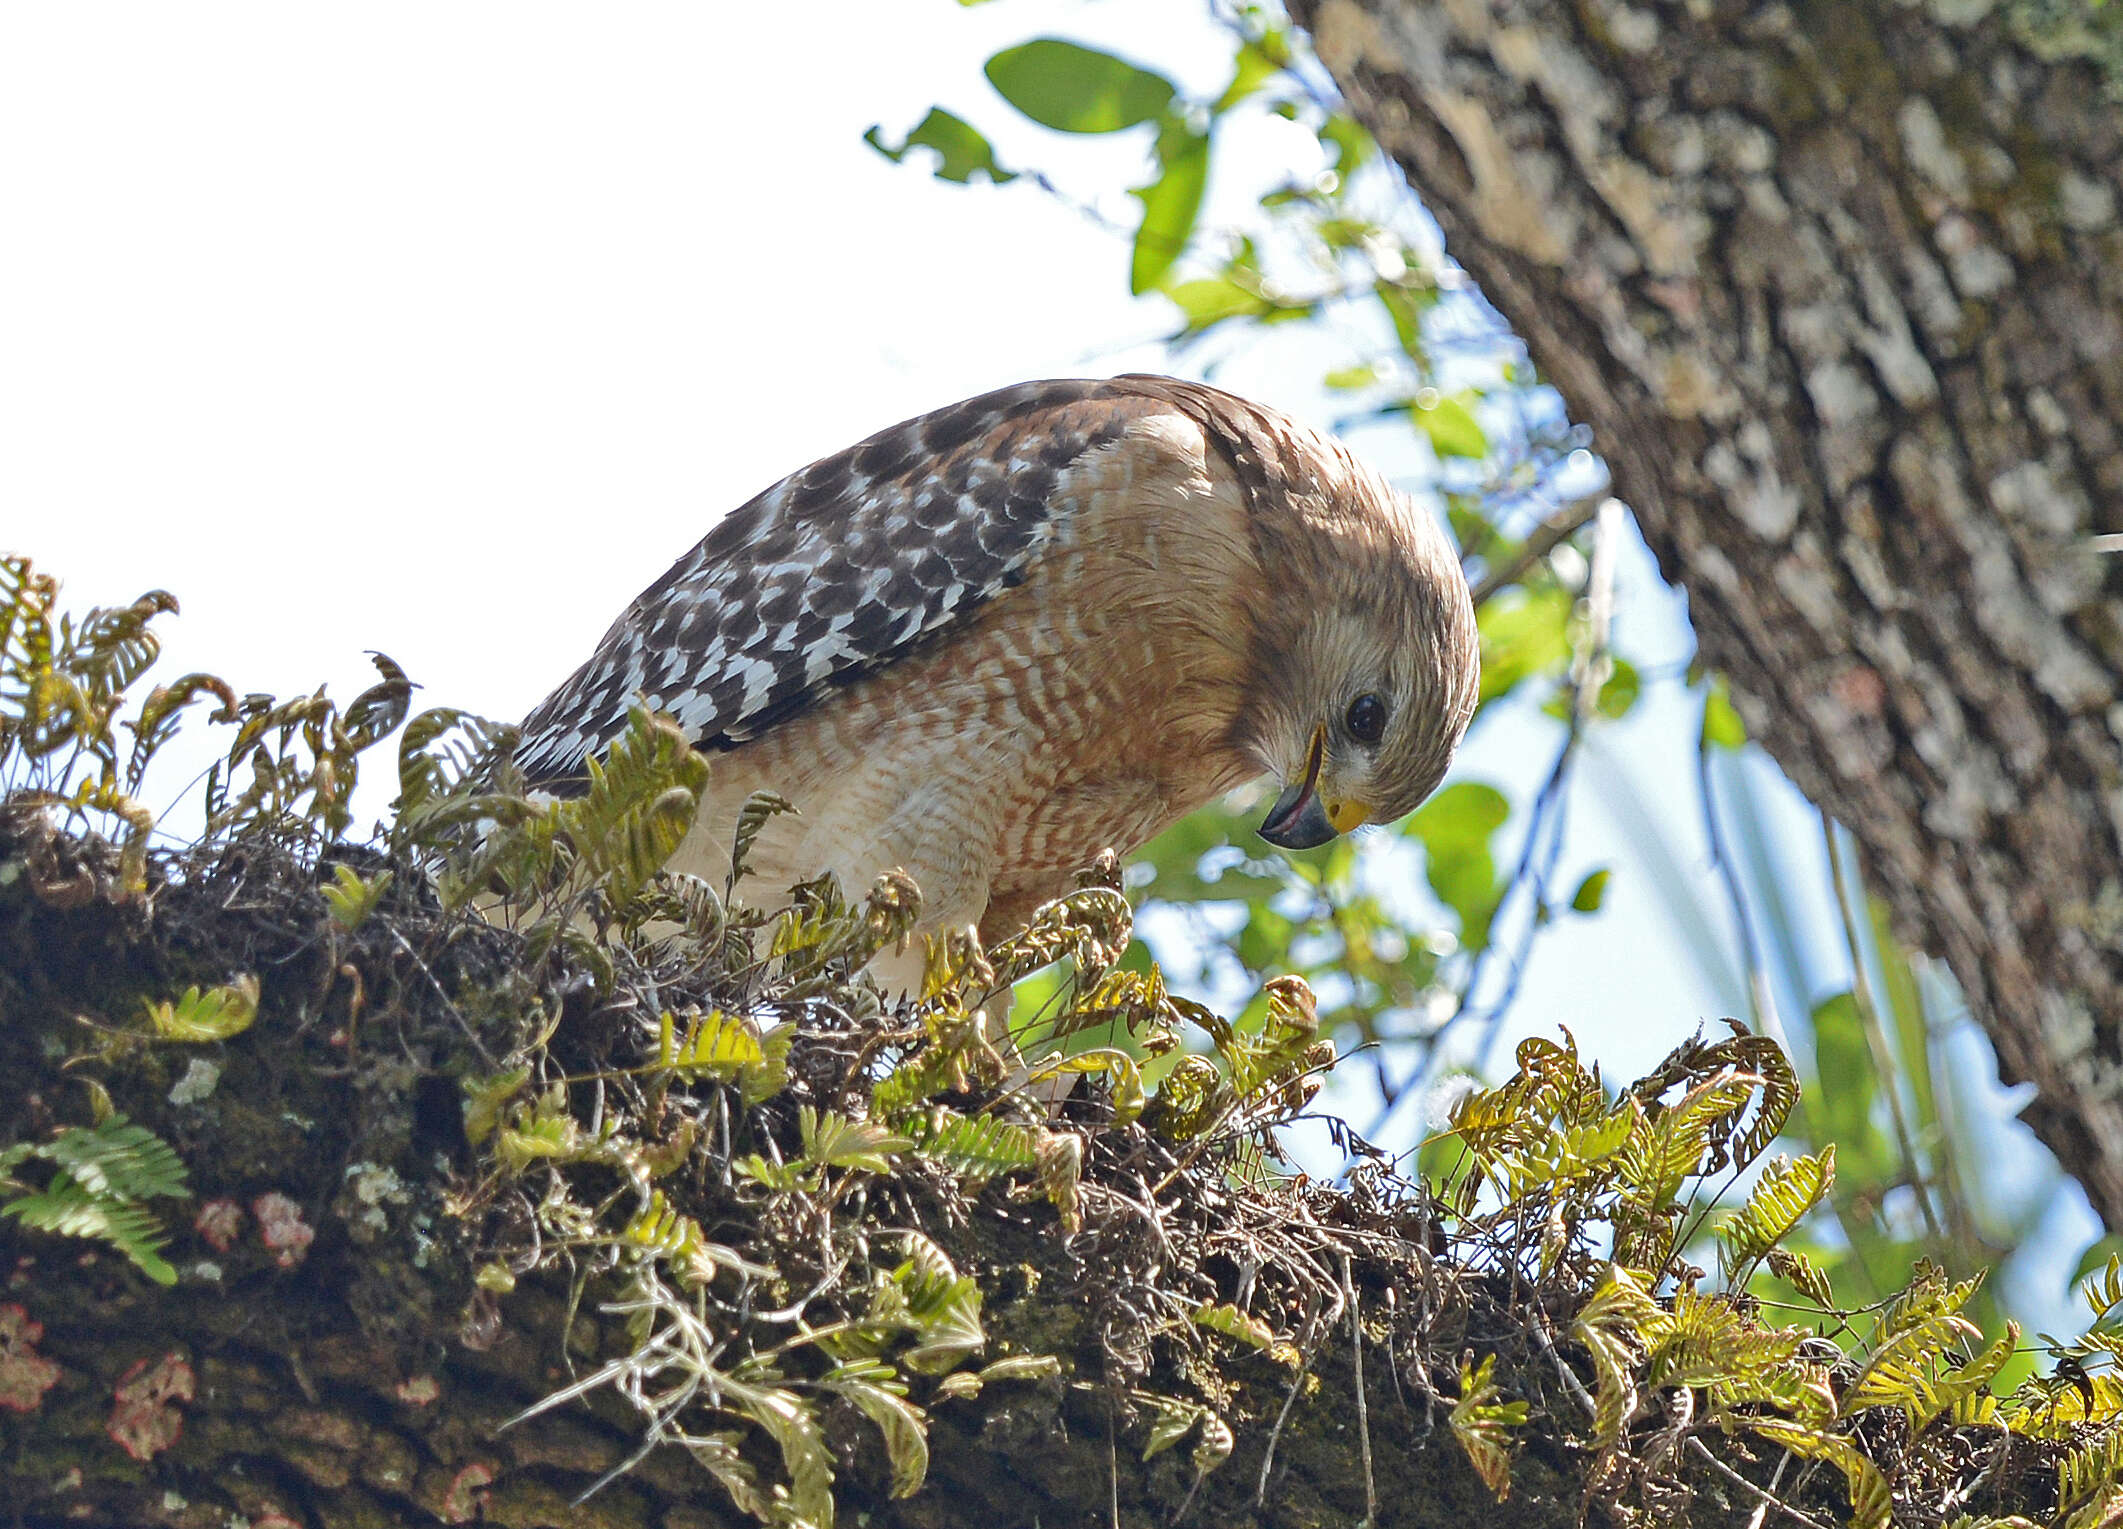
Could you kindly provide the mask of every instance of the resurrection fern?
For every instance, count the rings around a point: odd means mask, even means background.
[[[177,1272],[158,1254],[169,1238],[145,1202],[158,1197],[189,1198],[185,1166],[166,1142],[115,1112],[93,1127],[69,1127],[44,1143],[18,1143],[0,1151],[0,1215],[50,1233],[103,1241],[118,1250],[158,1284],[174,1285]],[[32,1161],[49,1164],[53,1171],[40,1188],[17,1177],[18,1171]]]
[[[1450,1427],[1483,1481],[1501,1501],[1510,1495],[1508,1440],[1512,1431],[1526,1422],[1529,1404],[1523,1400],[1501,1401],[1493,1376],[1495,1355],[1485,1356],[1478,1365],[1462,1360],[1459,1381],[1459,1396],[1447,1417]]]
[[[248,973],[232,982],[204,990],[193,984],[176,1000],[143,1000],[149,1023],[157,1039],[198,1045],[226,1040],[248,1029],[255,1019],[261,989],[257,977]]]
[[[1561,1299],[1577,1306],[1567,1332],[1591,1379],[1577,1387],[1596,1460],[1593,1479],[1612,1491],[1688,1432],[1744,1433],[1842,1473],[1857,1525],[1889,1524],[1899,1482],[1935,1469],[1950,1476],[1968,1426],[2072,1443],[2053,1526],[2080,1529],[2123,1500],[2117,1477],[2123,1457],[2123,1382],[2114,1371],[2123,1340],[2123,1258],[2113,1259],[2086,1288],[2095,1326],[2072,1345],[2045,1338],[2062,1363],[2058,1375],[2029,1379],[2003,1397],[1991,1391],[2019,1349],[2016,1324],[1987,1341],[1964,1312],[1980,1285],[1920,1262],[1906,1288],[1865,1323],[1860,1314],[1836,1310],[1826,1279],[1784,1241],[1800,1231],[1833,1183],[1833,1153],[1760,1163],[1794,1097],[1782,1059],[1755,1036],[1684,1044],[1647,1079],[1611,1099],[1566,1038],[1522,1042],[1514,1077],[1460,1101],[1449,1141],[1462,1153],[1445,1178],[1460,1220],[1454,1246],[1474,1268],[1508,1272],[1541,1302]],[[1509,1431],[1482,1421],[1512,1385],[1487,1355],[1465,1368],[1454,1428],[1483,1478],[1501,1494],[1508,1484]],[[1705,1221],[1704,1186],[1761,1167],[1750,1193],[1713,1227],[1725,1286],[1704,1289],[1689,1246]],[[1770,1326],[1745,1284],[1757,1268],[1787,1280],[1813,1308],[1813,1325]],[[1877,1417],[1893,1413],[1899,1447],[1891,1470],[1873,1450]],[[1822,1331],[1844,1334],[1840,1347],[1824,1343]],[[1537,1303],[1527,1320],[1547,1322]]]
[[[1850,1494],[1852,1529],[1888,1529],[1892,1516],[1892,1497],[1886,1478],[1848,1436],[1778,1420],[1755,1422],[1754,1431],[1762,1438],[1779,1445],[1801,1459],[1821,1461],[1833,1465],[1844,1474]]]
[[[1768,1165],[1744,1205],[1725,1219],[1717,1229],[1720,1257],[1728,1282],[1744,1286],[1750,1269],[1777,1248],[1822,1201],[1834,1179],[1834,1149],[1832,1144],[1819,1153],[1792,1160],[1779,1156]]]
[[[654,1066],[683,1078],[708,1077],[730,1082],[765,1063],[767,1056],[765,1041],[746,1021],[718,1010],[688,1014],[683,1038],[677,1036],[675,1017],[667,1010],[659,1021],[659,1053]]]
[[[375,910],[394,879],[394,873],[387,869],[365,879],[344,863],[333,866],[333,883],[320,888],[334,921],[349,934],[358,930]]]
[[[1034,1130],[992,1115],[969,1117],[946,1113],[946,1118],[917,1143],[920,1153],[935,1160],[967,1182],[976,1184],[998,1175],[1037,1166],[1039,1160],[1038,1143]]]
[[[342,710],[321,691],[281,702],[267,695],[247,695],[235,706],[237,732],[225,759],[211,768],[206,785],[208,835],[242,836],[314,846],[340,837],[352,822],[351,796],[358,779],[360,756],[397,729],[407,716],[413,685],[402,669],[384,654],[370,655],[382,678]]]

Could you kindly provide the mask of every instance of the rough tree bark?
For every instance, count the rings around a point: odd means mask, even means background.
[[[1295,0],[1292,8],[1356,112],[1405,170],[1462,261],[1586,422],[1668,577],[1686,589],[1704,657],[1729,675],[1751,730],[1803,790],[1854,829],[1905,938],[1945,958],[1996,1043],[2006,1077],[2038,1085],[2026,1114],[2113,1227],[2123,1227],[2123,703],[2123,561],[2091,538],[2123,531],[2123,110],[2123,19],[2078,0],[1619,3],[1615,0]]]

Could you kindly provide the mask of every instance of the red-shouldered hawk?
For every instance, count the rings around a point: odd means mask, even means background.
[[[797,472],[726,517],[619,617],[588,662],[528,716],[518,757],[531,783],[564,793],[622,729],[635,696],[672,715],[715,763],[697,821],[672,866],[721,880],[739,806],[763,787],[788,796],[801,814],[774,819],[754,850],[753,872],[775,888],[833,869],[852,893],[895,866],[918,881],[924,930],[978,923],[991,938],[1072,885],[1072,873],[1104,846],[1127,852],[1226,790],[1267,772],[1283,787],[1258,831],[1272,844],[1299,849],[1412,810],[1438,783],[1475,707],[1479,649],[1468,587],[1436,522],[1334,440],[1224,391],[1171,378],[1023,383],[918,417]]]

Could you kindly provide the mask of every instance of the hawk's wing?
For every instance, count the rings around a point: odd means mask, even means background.
[[[1064,470],[1088,451],[1117,439],[1131,420],[1175,408],[1172,393],[1132,380],[1023,383],[907,421],[796,473],[725,517],[617,620],[590,659],[527,717],[517,758],[532,784],[565,790],[625,727],[628,707],[638,694],[675,717],[700,748],[727,748],[743,742],[810,703],[824,686],[853,679],[895,659],[1023,579],[1028,568],[1057,537],[1066,537],[1074,505],[1055,492]]]

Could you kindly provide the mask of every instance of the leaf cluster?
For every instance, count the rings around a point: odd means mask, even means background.
[[[1868,1311],[1839,1308],[1823,1268],[1792,1245],[1835,1181],[1834,1147],[1795,1158],[1768,1155],[1799,1097],[1790,1066],[1773,1042],[1737,1031],[1725,1040],[1694,1039],[1642,1081],[1612,1094],[1568,1039],[1523,1041],[1511,1079],[1462,1099],[1431,1155],[1456,1218],[1458,1254],[1513,1281],[1557,1380],[1580,1404],[1596,1459],[1590,1490],[1624,1521],[1670,1521],[1686,1501],[1682,1465],[1708,1439],[1749,1438],[1843,1474],[1855,1525],[1883,1529],[1920,1482],[1954,1478],[1970,1430],[2071,1444],[2060,1460],[2056,1525],[2093,1524],[2123,1505],[2123,1397],[2110,1323],[2123,1304],[2123,1257],[2115,1258],[2087,1288],[2095,1326],[2071,1346],[2048,1340],[2063,1361],[2057,1373],[1997,1395],[1991,1389],[2021,1344],[2016,1323],[1988,1341],[1966,1311],[1983,1277],[1956,1280],[1921,1260],[1905,1288]],[[1452,1425],[1479,1473],[1502,1496],[1507,1490],[1511,1427],[1489,1359],[1467,1359]],[[1699,1240],[1715,1249],[1720,1278],[1714,1286],[1692,1258]],[[1748,1185],[1735,1207],[1713,1215],[1719,1188]],[[1788,1287],[1789,1300],[1758,1290],[1763,1280]],[[1897,1450],[1877,1447],[1888,1416]],[[1773,1325],[1772,1308],[1803,1320]]]

